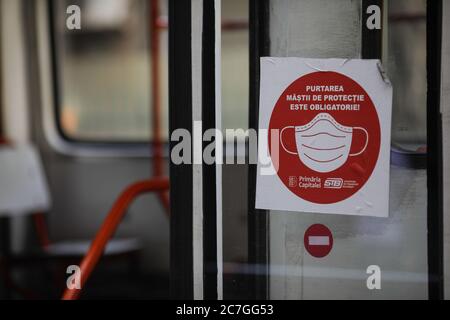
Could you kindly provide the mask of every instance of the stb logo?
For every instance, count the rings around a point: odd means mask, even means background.
[[[343,179],[339,178],[328,178],[324,183],[324,188],[331,189],[341,189],[343,186]]]

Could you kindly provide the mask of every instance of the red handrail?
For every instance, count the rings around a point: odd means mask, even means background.
[[[126,210],[135,198],[143,193],[168,191],[169,187],[169,181],[166,177],[159,179],[154,179],[146,181],[138,182],[128,187],[120,196],[116,201],[91,245],[90,249],[83,259],[80,265],[81,275],[81,288],[85,285],[94,268],[100,259],[109,239],[113,236],[124,215],[126,214]],[[66,289],[62,298],[64,300],[76,300],[81,293],[81,290],[75,289]]]
[[[111,210],[93,242],[90,249],[82,261],[80,266],[81,272],[81,286],[83,287],[98,262],[107,243],[114,233],[123,217],[127,208],[134,198],[143,193],[148,192],[157,192],[159,198],[167,213],[169,213],[169,197],[168,193],[169,185],[169,180],[163,177],[164,173],[163,160],[163,146],[161,134],[161,109],[160,76],[160,49],[159,0],[150,0],[151,32],[151,50],[152,68],[151,72],[152,84],[152,117],[153,137],[152,141],[153,153],[153,176],[152,180],[136,183],[125,190],[116,202]],[[63,295],[63,300],[73,300],[78,298],[81,292],[75,289],[66,289]]]

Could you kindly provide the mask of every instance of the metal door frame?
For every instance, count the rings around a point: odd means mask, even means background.
[[[427,192],[428,196],[427,207],[428,251],[428,291],[430,300],[444,299],[443,224],[443,179],[442,120],[440,110],[441,75],[442,29],[442,0],[427,0],[427,80],[428,84],[427,101]],[[266,299],[270,297],[269,286],[269,236],[268,232],[269,224],[269,212],[265,210],[255,210],[256,165],[249,165],[249,258],[253,273],[250,283],[250,297],[260,299]],[[259,63],[260,57],[270,55],[269,20],[269,0],[250,0],[250,85],[249,128],[258,129],[259,91]],[[362,40],[361,57],[367,59],[381,59],[383,54],[383,30],[368,30],[362,22]],[[383,8],[384,0],[362,0],[362,17],[366,17],[366,8],[371,5],[377,5]]]
[[[169,136],[177,129],[186,129],[192,138],[191,154],[191,164],[176,165],[170,158],[170,176],[171,224],[170,228],[171,250],[171,297],[177,299],[197,299],[218,300],[222,299],[222,247],[221,164],[208,164],[202,159],[201,164],[192,163],[196,159],[201,158],[205,147],[212,142],[198,141],[197,133],[203,134],[210,129],[220,129],[220,99],[220,25],[220,8],[221,0],[191,0],[187,1],[169,0]],[[170,154],[178,143],[170,140]],[[197,121],[201,121],[200,133],[195,125]],[[217,149],[219,144],[213,140]]]
[[[442,0],[427,0],[427,81],[428,85],[427,98],[427,176],[428,192],[427,211],[428,233],[428,252],[429,300],[440,300],[444,299],[444,261],[443,257],[444,253],[443,244],[444,239],[443,206],[443,171],[442,118],[440,110],[441,98],[441,77],[442,45]]]

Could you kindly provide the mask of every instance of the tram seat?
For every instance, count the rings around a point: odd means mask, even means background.
[[[44,213],[49,211],[51,207],[51,198],[42,163],[37,150],[30,144],[11,145],[4,144],[0,146],[0,216],[3,220],[18,216],[31,215],[35,218],[40,217],[39,224],[35,220],[36,231],[41,245],[38,251],[29,249],[25,254],[13,254],[11,247],[7,253],[1,252],[2,259],[8,259],[8,265],[26,265],[26,261],[57,261],[78,262],[87,253],[90,246],[91,240],[69,240],[58,242],[53,242],[48,239],[47,228],[45,224]],[[142,247],[138,240],[133,238],[126,238],[120,239],[116,238],[109,241],[104,253],[105,258],[111,258],[118,257],[129,258],[129,265],[134,273],[138,264],[139,253]],[[47,238],[43,242],[42,237]],[[7,240],[10,247],[10,240]]]
[[[30,145],[23,144],[15,146],[6,145],[0,146],[0,216],[12,216],[29,214],[33,212],[44,212],[49,210],[51,206],[51,200],[43,170],[37,151]]]

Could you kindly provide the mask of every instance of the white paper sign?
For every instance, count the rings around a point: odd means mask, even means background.
[[[378,60],[311,59],[295,58],[261,58],[260,112],[259,117],[259,157],[255,208],[331,214],[389,217],[389,179],[392,101],[392,87],[385,75]]]

